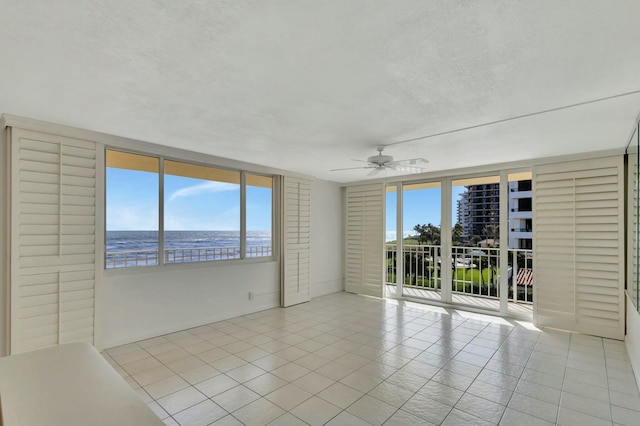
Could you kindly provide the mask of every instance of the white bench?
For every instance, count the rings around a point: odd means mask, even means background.
[[[87,343],[71,343],[31,352],[0,358],[0,407],[2,415],[0,424],[4,426],[76,426],[128,425],[135,426],[160,426],[165,425],[136,393],[99,353],[94,347]]]

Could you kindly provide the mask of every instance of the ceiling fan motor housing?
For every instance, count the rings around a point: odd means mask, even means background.
[[[367,158],[367,162],[378,166],[382,166],[393,162],[393,157],[391,156],[379,154],[380,155],[371,156]]]

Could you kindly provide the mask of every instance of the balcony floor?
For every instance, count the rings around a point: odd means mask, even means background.
[[[491,311],[499,311],[500,305],[499,300],[490,298],[454,293],[452,296],[452,303],[456,305],[464,306]],[[404,287],[404,295],[407,297],[422,299],[426,301],[440,301],[440,293],[436,291],[419,288],[409,287]],[[519,316],[525,316],[531,319],[533,304],[508,302],[508,308],[510,313]],[[397,290],[395,285],[386,285],[386,296],[394,298],[397,297]]]

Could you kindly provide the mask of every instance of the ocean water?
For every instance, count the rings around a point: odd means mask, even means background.
[[[239,231],[165,231],[165,249],[176,248],[224,247],[240,246],[240,235]],[[158,231],[107,231],[106,236],[106,252],[121,251],[157,250],[158,246]],[[271,236],[270,232],[256,231],[247,231],[247,245],[271,245]]]
[[[170,250],[167,255],[169,263],[178,263],[194,261],[231,259],[239,257],[240,235],[239,231],[165,231],[164,235],[165,239],[164,246],[165,250]],[[107,268],[136,266],[157,264],[158,236],[158,231],[106,231],[106,262]],[[262,231],[247,231],[247,246],[265,246],[269,249],[248,254],[248,256],[258,256],[271,255],[271,233]],[[120,252],[146,252],[147,253],[135,253],[123,254]]]

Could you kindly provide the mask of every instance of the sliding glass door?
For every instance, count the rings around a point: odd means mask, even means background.
[[[531,317],[533,299],[532,198],[532,173],[528,171],[502,172],[489,175],[468,177],[457,179],[446,178],[437,181],[399,182],[387,185],[386,283],[389,296],[458,304],[480,309]]]

